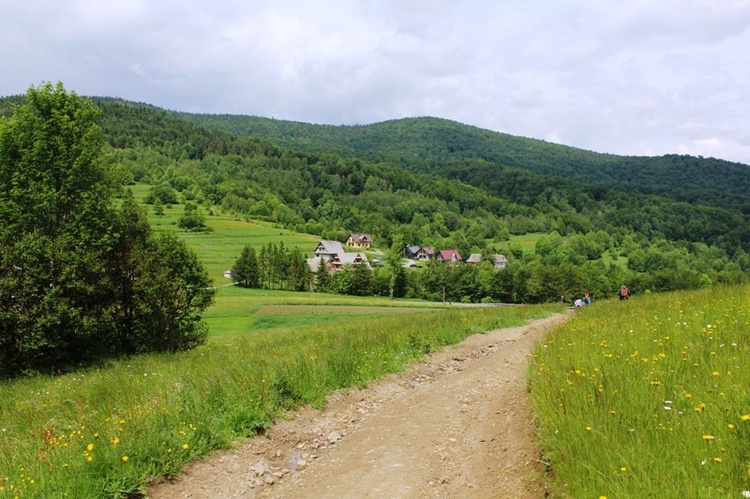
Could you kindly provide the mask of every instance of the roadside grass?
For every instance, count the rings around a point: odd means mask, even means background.
[[[0,497],[131,497],[145,493],[148,482],[160,476],[173,477],[188,463],[221,448],[231,447],[239,438],[263,432],[288,410],[304,404],[322,405],[328,392],[348,387],[359,387],[420,360],[425,354],[493,328],[514,326],[562,310],[559,305],[506,307],[428,309],[421,313],[384,313],[381,300],[369,300],[378,314],[367,315],[367,320],[351,320],[362,315],[350,315],[348,321],[245,330],[244,334],[229,334],[231,328],[211,337],[207,344],[192,351],[171,355],[145,355],[116,361],[68,375],[36,377],[0,383]],[[309,295],[277,294],[264,303],[257,297],[247,306],[256,310],[267,307],[278,312],[309,300]],[[323,296],[327,307],[354,306],[357,313],[366,310],[368,301],[346,302]],[[243,301],[242,293],[230,293],[227,299]]]
[[[551,467],[555,493],[567,497],[748,497],[750,489],[750,287],[716,288],[709,290],[632,297],[629,301],[598,302],[577,312],[577,316],[537,345],[530,364],[529,383],[543,459]]]

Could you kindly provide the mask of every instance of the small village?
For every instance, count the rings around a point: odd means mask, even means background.
[[[371,249],[373,245],[373,239],[369,234],[355,233],[349,236],[343,245],[340,241],[326,240],[321,240],[313,251],[314,257],[307,259],[307,263],[313,273],[317,273],[321,264],[325,264],[329,273],[333,273],[346,267],[362,264],[369,268],[383,263],[380,257],[369,259],[365,251]],[[403,266],[409,268],[420,268],[422,264],[431,261],[456,265],[460,264],[475,265],[481,262],[483,258],[480,253],[472,253],[465,261],[457,249],[437,249],[433,247],[414,245],[406,245],[403,254]],[[499,269],[504,269],[507,264],[507,258],[501,254],[494,254],[493,267]],[[350,248],[362,251],[348,251],[344,248]]]

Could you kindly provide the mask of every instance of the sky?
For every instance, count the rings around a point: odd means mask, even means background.
[[[321,124],[367,124],[406,117],[435,116],[491,130],[607,153],[630,155],[693,154],[750,164],[750,0],[210,0],[0,0],[0,96],[16,95],[45,82],[59,83],[80,95],[117,97],[173,110],[198,113],[251,115]]]

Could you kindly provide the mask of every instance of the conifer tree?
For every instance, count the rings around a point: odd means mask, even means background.
[[[256,288],[260,288],[260,276],[258,259],[254,247],[248,244],[244,247],[240,256],[236,261],[231,270],[232,277],[241,287]]]

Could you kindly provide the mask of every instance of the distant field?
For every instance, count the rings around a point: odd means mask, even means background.
[[[363,321],[396,313],[436,310],[446,308],[442,304],[419,301],[392,300],[380,297],[356,297],[350,296],[247,289],[233,286],[219,288],[215,305],[208,309],[204,315],[211,337],[223,337],[229,335],[246,334],[255,330],[264,330],[272,328],[291,328],[339,322]]]
[[[178,229],[177,222],[185,209],[183,203],[164,207],[164,216],[155,216],[152,206],[144,204],[150,223],[155,230],[174,230],[194,249],[203,263],[211,278],[218,286],[229,282],[224,276],[224,272],[230,269],[246,244],[250,244],[258,248],[272,242],[279,245],[282,241],[287,248],[298,247],[307,254],[311,254],[319,239],[314,236],[300,234],[265,223],[243,221],[231,214],[223,213],[219,207],[213,207],[214,216],[206,213],[206,223],[212,230],[208,232],[189,232]],[[138,201],[143,202],[151,186],[144,184],[137,184],[129,187]]]
[[[422,311],[427,309],[417,309],[406,307],[388,307],[366,306],[323,305],[266,305],[256,312],[257,315],[282,314],[338,314],[343,313],[357,315],[366,314],[370,314],[378,312],[385,313],[400,313]]]
[[[530,233],[528,234],[511,236],[509,241],[507,241],[500,243],[495,243],[491,240],[487,240],[488,243],[498,247],[499,252],[507,254],[510,247],[515,248],[520,248],[526,254],[535,254],[535,247],[537,240],[544,234],[540,233]]]

